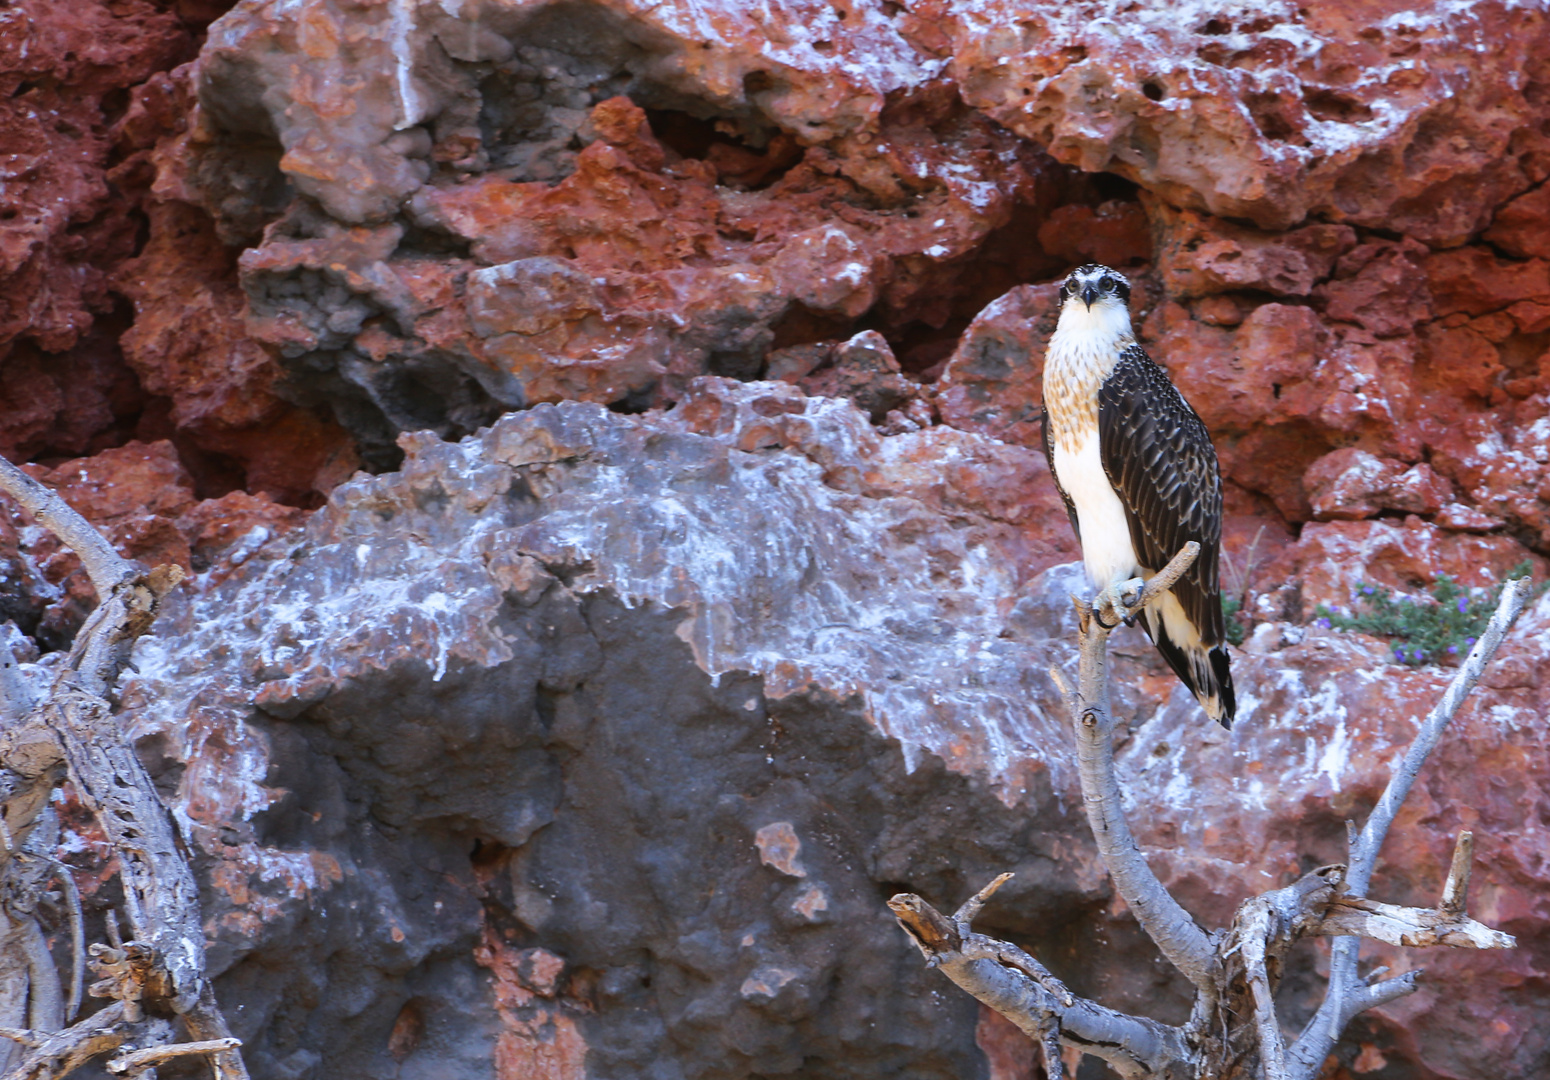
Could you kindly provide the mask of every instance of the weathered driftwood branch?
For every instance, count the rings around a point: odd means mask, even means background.
[[[212,1052],[221,1076],[244,1080],[247,1074],[214,1000],[205,972],[204,941],[196,886],[171,817],[115,718],[108,696],[136,639],[150,627],[161,599],[183,576],[178,566],[145,569],[119,556],[105,538],[59,497],[12,464],[0,458],[0,487],[78,554],[101,600],[78,634],[49,694],[27,717],[9,722],[0,738],[0,820],[4,829],[0,866],[4,866],[35,825],[53,789],[66,771],[85,805],[94,813],[118,856],[132,941],[92,947],[98,981],[92,992],[119,1000],[87,1021],[46,1037],[7,1077],[62,1076],[86,1060],[124,1044],[114,1032],[137,1030],[136,1048],[145,1048],[147,1025],[167,1025],[144,1018],[143,1004],[183,1015],[193,1040],[221,1042]],[[5,683],[9,705],[22,694],[13,678]],[[63,1027],[63,1007],[59,1019],[48,1026]]]
[[[1461,831],[1456,841],[1455,848],[1439,903],[1439,911],[1456,916],[1465,910],[1473,855],[1473,832]]]
[[[1527,578],[1507,581],[1492,618],[1445,691],[1418,729],[1417,735],[1398,762],[1388,784],[1351,847],[1345,890],[1351,896],[1366,896],[1379,849],[1428,756],[1497,651],[1506,634],[1524,608],[1532,592]],[[1372,995],[1356,974],[1360,947],[1358,938],[1341,938],[1332,943],[1329,984],[1323,1003],[1289,1052],[1294,1067],[1293,1080],[1310,1080],[1322,1065],[1349,1019],[1361,1010],[1353,1006]],[[1395,997],[1410,991],[1396,988]],[[1462,857],[1456,849],[1454,867]]]
[[[107,1070],[111,1073],[128,1076],[132,1078],[139,1077],[159,1063],[178,1057],[199,1054],[215,1054],[230,1051],[241,1045],[239,1040],[232,1038],[225,1038],[145,1048],[117,1056],[107,1062]]]
[[[115,1002],[77,1024],[58,1032],[0,1030],[0,1034],[29,1048],[22,1062],[7,1072],[1,1080],[57,1080],[68,1075],[94,1058],[118,1050],[129,1042],[138,1046],[169,1041],[171,1037],[171,1025],[160,1019],[129,1021],[124,1017],[122,1004]]]
[[[1482,949],[1516,947],[1512,936],[1490,928],[1462,914],[1391,905],[1364,898],[1340,897],[1335,899],[1313,932],[1318,935],[1364,937],[1394,945],[1414,947],[1445,946]]]
[[[986,957],[971,944],[972,955],[964,951],[964,928],[915,894],[898,894],[887,904],[930,964],[983,1003],[1008,1018],[1033,1039],[1042,1043],[1049,1026],[1044,1017],[1055,1016],[1061,1042],[1101,1057],[1125,1078],[1167,1076],[1172,1062],[1183,1060],[1186,1051],[1181,1029],[1144,1018],[1131,1016],[1072,995],[1060,984],[1054,993],[1047,989],[1024,968]]]
[[[1075,599],[1080,626],[1078,686],[1070,705],[1076,728],[1078,767],[1086,812],[1100,853],[1117,889],[1136,918],[1169,961],[1203,994],[1215,995],[1214,948],[1207,934],[1157,879],[1131,833],[1122,810],[1122,800],[1112,752],[1113,718],[1110,705],[1107,642],[1110,631],[1162,596],[1193,563],[1200,546],[1192,541],[1148,582],[1130,581],[1102,591],[1093,605]]]
[[[30,515],[72,549],[81,560],[101,601],[105,600],[124,579],[134,572],[135,565],[119,555],[97,529],[55,493],[0,455],[0,487]]]
[[[1360,1012],[1415,991],[1418,970],[1381,982],[1382,969],[1363,980],[1356,979],[1356,938],[1364,936],[1404,946],[1512,947],[1513,938],[1480,924],[1464,914],[1472,848],[1470,833],[1460,835],[1437,910],[1381,904],[1366,897],[1378,848],[1422,765],[1527,600],[1527,582],[1509,582],[1488,628],[1398,764],[1393,777],[1364,829],[1351,840],[1351,866],[1322,866],[1290,886],[1243,901],[1229,929],[1209,934],[1182,908],[1152,872],[1125,821],[1113,756],[1106,648],[1108,633],[1164,593],[1192,562],[1199,548],[1191,543],[1151,580],[1123,582],[1100,593],[1091,604],[1075,599],[1079,620],[1079,685],[1072,689],[1058,671],[1051,671],[1071,710],[1085,807],[1106,869],[1139,922],[1170,961],[1197,989],[1190,1022],[1181,1029],[1121,1013],[1070,994],[1041,963],[1017,947],[973,932],[969,923],[1008,875],[1001,875],[949,918],[914,894],[898,894],[888,904],[929,962],[986,1005],[1000,1012],[1043,1046],[1049,1064],[1058,1042],[1098,1055],[1125,1077],[1175,1076],[1312,1080],[1345,1023]],[[1311,935],[1333,936],[1336,959],[1324,1005],[1294,1044],[1286,1046],[1273,997],[1286,953],[1299,938]]]

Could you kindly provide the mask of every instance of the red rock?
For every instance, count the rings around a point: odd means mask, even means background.
[[[988,306],[967,329],[934,388],[935,402],[944,422],[961,430],[985,434],[1028,447],[1040,446],[1039,422],[1044,354],[1058,318],[1058,285],[1020,286]]]
[[[176,16],[144,0],[110,3],[87,0],[69,7],[33,0],[15,5],[0,34],[0,142],[14,149],[6,164],[6,212],[0,232],[0,347],[19,337],[29,337],[43,350],[54,354],[71,348],[110,305],[104,271],[133,251],[134,231],[122,196],[107,185],[111,146],[107,132],[115,106],[104,98],[122,94],[154,72],[187,57],[192,41]]]
[[[1149,219],[1139,203],[1111,200],[1094,207],[1076,203],[1055,208],[1038,228],[1038,242],[1044,250],[1072,265],[1094,262],[1122,269],[1132,264],[1152,261],[1152,237]]]
[[[1542,14],[1500,3],[1471,5],[1467,13],[1434,7],[1412,13],[1389,4],[1357,15],[1345,4],[1323,3],[1250,18],[1237,11],[1168,7],[1128,10],[1122,35],[1078,9],[1021,0],[957,9],[939,1],[915,14],[941,20],[965,99],[1080,169],[1117,171],[1174,204],[1279,229],[1298,224],[1312,210],[1329,219],[1402,232],[1433,244],[1459,244],[1488,221],[1495,205],[1543,179],[1543,138],[1533,126],[1540,110],[1518,73],[1543,47],[1546,29]]]
[[[1550,258],[1550,187],[1542,185],[1504,204],[1496,211],[1490,227],[1481,237],[1508,254],[1520,258]]]
[[[1365,583],[1379,584],[1410,594],[1425,592],[1438,573],[1445,573],[1468,586],[1489,586],[1502,582],[1511,570],[1528,560],[1536,575],[1543,573],[1544,560],[1507,536],[1473,535],[1450,530],[1411,516],[1401,523],[1385,520],[1305,524],[1297,545],[1291,551],[1306,617],[1319,603],[1348,608],[1355,589]]]
[[[1426,325],[1420,331],[1421,354],[1439,384],[1455,394],[1461,391],[1489,402],[1493,397],[1504,369],[1498,351],[1489,340],[1474,327],[1468,324],[1450,327],[1440,320]]]
[[[502,1029],[495,1046],[494,1075],[498,1080],[584,1080],[587,1047],[574,1018],[552,1001],[563,960],[544,949],[514,949],[488,927],[474,953],[475,962],[490,971],[497,1013]]]
[[[1484,247],[1472,246],[1434,253],[1424,260],[1424,268],[1437,313],[1444,316],[1457,312],[1478,316],[1501,310],[1518,301],[1543,301],[1550,296],[1550,261],[1535,259],[1524,262],[1502,260]]]
[[[1443,527],[1457,532],[1482,533],[1494,532],[1505,524],[1499,519],[1491,517],[1476,508],[1457,503],[1449,503],[1437,514],[1436,522]]]
[[[918,385],[902,377],[900,368],[886,340],[877,331],[863,331],[847,341],[787,350],[785,355],[772,354],[770,377],[795,382],[807,395],[848,398],[869,415],[875,423],[880,423],[891,412],[905,408],[918,389]]]
[[[73,507],[93,522],[108,523],[128,517],[143,515],[172,516],[181,512],[193,501],[192,484],[171,443],[162,441],[151,444],[132,442],[122,447],[105,451],[91,458],[65,462],[44,474],[41,480],[56,490]],[[126,552],[131,559],[139,555]]]
[[[1312,225],[1278,234],[1268,233],[1186,210],[1176,210],[1159,200],[1151,200],[1149,206],[1159,236],[1158,269],[1167,293],[1180,299],[1238,290],[1256,290],[1279,296],[1308,297],[1318,282],[1329,275],[1336,261],[1356,244],[1354,230],[1340,225]]]
[[[171,422],[185,438],[203,451],[218,454],[242,466],[244,487],[293,503],[313,500],[353,472],[358,463],[351,440],[342,428],[280,398],[275,391],[282,369],[247,333],[243,320],[245,304],[230,253],[217,242],[209,219],[198,209],[179,203],[155,203],[150,209],[150,238],[141,253],[118,269],[115,284],[136,306],[136,320],[121,339],[128,359],[146,389],[171,399]]]
[[[1386,509],[1426,515],[1436,514],[1453,495],[1451,486],[1424,462],[1406,469],[1404,463],[1376,457],[1359,449],[1348,448],[1334,451],[1315,462],[1304,476],[1304,486],[1309,498],[1314,517],[1319,520],[1343,519],[1352,520],[1371,517]]]
[[[1436,514],[1453,494],[1452,486],[1426,463],[1422,462],[1412,466],[1393,479],[1386,493],[1386,506],[1402,512],[1426,515]]]
[[[1492,414],[1463,416],[1454,422],[1429,425],[1427,435],[1434,465],[1462,487],[1494,526],[1509,520],[1536,532],[1544,543],[1550,536],[1550,511],[1545,498],[1550,492],[1550,422],[1543,416],[1543,397],[1524,402],[1526,415],[1518,424]],[[1456,512],[1460,527],[1476,528],[1487,527],[1481,518]]]
[[[1198,299],[1191,307],[1191,313],[1196,319],[1211,326],[1232,327],[1240,325],[1247,313],[1244,306],[1232,297],[1224,294],[1214,294]],[[1256,305],[1250,304],[1246,307],[1250,310]]]
[[[1415,241],[1408,240],[1398,243],[1384,241],[1363,244],[1339,260],[1334,279],[1318,287],[1314,295],[1322,302],[1326,317],[1337,321],[1357,323],[1378,337],[1387,337],[1414,331],[1415,325],[1433,315],[1431,299],[1420,263],[1427,249]]]
[[[409,209],[419,224],[467,239],[474,261],[445,265],[443,294],[434,302],[414,295],[413,264],[393,254],[403,235],[398,226],[350,230],[329,223],[298,240],[277,233],[241,259],[243,282],[254,303],[248,332],[286,355],[330,347],[352,335],[379,367],[350,371],[390,413],[398,403],[388,385],[405,363],[447,365],[479,371],[483,389],[507,406],[561,399],[672,401],[688,379],[711,367],[742,374],[756,373],[783,319],[795,315],[843,326],[880,302],[900,320],[946,321],[956,296],[983,286],[948,269],[946,262],[971,249],[1008,219],[1017,200],[1032,197],[1037,160],[1018,151],[1007,135],[956,107],[913,113],[903,107],[882,117],[882,157],[867,137],[837,153],[816,148],[767,187],[741,192],[718,186],[715,168],[662,146],[640,107],[615,97],[595,106],[591,125],[598,138],[569,159],[574,171],[557,182],[513,183],[503,174],[435,180],[415,193]],[[309,272],[331,279],[344,294],[301,305],[286,282]],[[948,138],[956,155],[995,182],[974,181],[951,171],[934,180]],[[501,274],[525,281],[540,270],[566,280],[560,294],[496,281]],[[343,310],[351,305],[390,309],[395,318],[366,327]],[[864,210],[852,197],[870,185],[876,207]],[[405,401],[393,423],[414,412]],[[919,127],[923,117],[942,131]]]
[[[1259,422],[1282,423],[1295,419],[1316,416],[1326,397],[1325,389],[1315,384],[1314,376],[1330,335],[1313,311],[1305,307],[1272,303],[1258,306],[1234,332],[1208,327],[1183,317],[1166,320],[1164,331],[1152,350],[1154,358],[1168,368],[1174,381],[1212,431],[1241,431]]]
[[[999,1013],[980,1005],[976,1030],[976,1044],[985,1056],[988,1080],[1025,1080],[1035,1074],[1035,1061],[1039,1054],[1039,1048],[1026,1034]]]

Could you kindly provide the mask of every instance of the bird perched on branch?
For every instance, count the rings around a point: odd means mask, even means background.
[[[1218,582],[1222,502],[1217,456],[1206,427],[1164,372],[1134,340],[1128,308],[1130,285],[1122,275],[1103,265],[1089,264],[1074,269],[1061,285],[1059,322],[1048,347],[1043,375],[1043,446],[1080,544],[1089,581],[1100,590],[1136,577],[1147,578],[1162,568],[1189,540],[1200,543],[1199,556],[1167,595],[1141,613],[1142,625],[1166,660],[1211,718],[1230,728],[1236,710]]]

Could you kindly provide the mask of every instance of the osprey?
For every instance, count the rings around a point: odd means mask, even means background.
[[[1217,457],[1206,427],[1166,374],[1134,340],[1128,309],[1130,285],[1122,275],[1100,264],[1079,266],[1062,282],[1059,322],[1048,347],[1043,375],[1043,446],[1081,547],[1088,579],[1098,590],[1135,577],[1150,578],[1190,540],[1201,544],[1196,561],[1167,594],[1141,614],[1144,628],[1166,660],[1211,718],[1230,728],[1236,708],[1227,652],[1218,580],[1222,503]]]

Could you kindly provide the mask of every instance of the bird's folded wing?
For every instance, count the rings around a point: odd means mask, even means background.
[[[1134,548],[1143,565],[1154,571],[1163,567],[1188,540],[1202,544],[1197,560],[1172,590],[1206,644],[1223,642],[1224,620],[1219,598],[1218,572],[1222,503],[1216,452],[1204,424],[1160,368],[1136,345],[1127,349],[1099,390],[1100,453],[1103,467],[1125,507]]]

